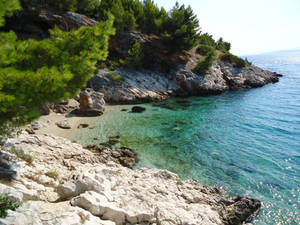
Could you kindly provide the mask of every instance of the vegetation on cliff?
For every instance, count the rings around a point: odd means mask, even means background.
[[[136,42],[128,52],[128,57],[124,60],[121,59],[120,62],[125,66],[134,69],[141,69],[143,66],[144,60],[144,56],[143,51],[139,42]]]
[[[22,203],[20,202],[15,202],[9,199],[7,195],[5,195],[1,194],[0,197],[0,218],[6,217],[7,215],[7,211],[10,210],[14,210],[19,207]]]
[[[145,53],[143,44],[137,41],[130,47],[125,57],[112,57],[107,60],[109,35],[117,34],[117,39],[123,35],[125,31],[138,30],[156,38],[168,50],[161,53],[166,60],[162,62],[163,67],[172,67],[174,64],[168,62],[169,54],[178,56],[198,45],[197,53],[202,55],[203,59],[199,61],[193,71],[199,74],[205,74],[215,60],[220,60],[214,55],[221,56],[220,61],[229,62],[238,67],[242,67],[248,65],[245,61],[229,53],[231,45],[220,38],[217,42],[207,33],[201,34],[198,20],[191,7],[177,4],[168,12],[164,8],[160,8],[151,0],[81,0],[19,0],[1,0],[0,5],[0,26],[3,26],[5,22],[4,18],[12,15],[14,11],[20,10],[22,5],[24,9],[38,12],[44,8],[65,11],[81,12],[102,22],[92,27],[85,26],[75,30],[63,31],[56,27],[49,31],[49,38],[39,41],[31,39],[25,40],[18,40],[17,36],[13,31],[0,33],[0,133],[7,131],[7,127],[14,125],[19,125],[29,121],[39,116],[39,107],[48,102],[56,102],[62,99],[73,97],[94,73],[97,66],[101,65],[115,67],[122,65],[134,69],[140,69],[146,66],[145,62],[149,63],[149,55]],[[214,54],[215,50],[223,54]],[[152,60],[158,58],[151,55]],[[175,64],[179,62],[175,60]]]
[[[228,52],[225,52],[225,53],[221,55],[220,59],[224,62],[226,62],[230,63],[234,66],[240,68],[247,66],[249,62],[246,60],[244,60]]]
[[[72,11],[84,14],[89,16],[93,16],[96,14],[100,4],[100,0],[20,0],[21,4],[23,8],[32,8],[37,7],[48,8],[52,8],[63,11]]]
[[[210,50],[212,51],[208,52],[204,59],[198,62],[196,66],[192,69],[192,72],[199,74],[204,74],[210,69],[212,65],[214,60],[215,52],[214,50]]]

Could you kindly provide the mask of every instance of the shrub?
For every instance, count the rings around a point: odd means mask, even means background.
[[[205,45],[201,45],[197,48],[196,52],[201,55],[204,56],[208,55],[210,52],[214,50],[214,48],[210,46]]]
[[[34,7],[45,8],[50,7],[54,8],[58,10],[67,11],[72,11],[86,14],[87,15],[91,16],[95,15],[98,8],[100,4],[100,0],[23,0],[19,1],[21,2],[23,8],[29,8]]]
[[[15,156],[31,164],[33,161],[33,157],[29,154],[25,153],[22,149],[12,148],[10,151],[11,153],[17,155]]]
[[[209,52],[205,58],[197,63],[197,64],[192,70],[192,72],[199,74],[205,74],[211,67],[213,63],[214,59],[214,51],[210,51],[212,52]]]
[[[217,41],[216,45],[216,49],[219,50],[226,52],[230,51],[231,47],[231,44],[228,42],[223,41],[223,39],[221,38]]]
[[[0,217],[3,218],[7,216],[7,210],[14,210],[19,207],[22,203],[20,202],[14,202],[10,200],[9,199],[7,195],[2,195],[1,193],[0,198]]]
[[[118,85],[124,81],[124,78],[116,74],[117,73],[109,72],[111,73],[106,73],[108,74],[104,75],[110,78],[114,81],[114,83]]]
[[[128,57],[124,60],[120,60],[121,63],[125,66],[129,68],[136,69],[140,69],[143,67],[144,61],[144,55],[141,46],[141,44],[137,41],[128,52]]]
[[[243,59],[236,56],[228,52],[227,52],[222,55],[221,55],[220,59],[224,62],[228,62],[230,63],[234,66],[240,68],[248,66],[248,65],[247,61],[243,60]]]
[[[205,34],[201,34],[199,40],[199,44],[201,45],[205,45],[210,46],[214,48],[216,47],[216,43],[211,34],[210,36],[208,33],[203,33]]]
[[[57,179],[59,175],[57,171],[49,171],[46,173],[44,174],[49,177],[54,179],[55,181]]]

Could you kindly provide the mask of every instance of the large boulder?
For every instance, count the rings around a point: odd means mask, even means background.
[[[51,104],[50,106],[53,112],[65,114],[73,111],[79,109],[79,102],[77,100],[73,99],[69,99],[58,103]]]
[[[56,124],[59,128],[66,129],[71,129],[72,128],[70,124],[67,120],[62,120],[64,121],[60,121],[56,122]]]
[[[80,94],[80,108],[76,113],[83,116],[99,116],[103,114],[104,110],[105,101],[104,100],[104,94],[97,92],[90,88],[85,88],[87,89],[82,90]]]

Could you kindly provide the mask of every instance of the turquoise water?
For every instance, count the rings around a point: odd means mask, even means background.
[[[120,144],[133,148],[138,152],[139,161],[136,167],[148,167],[163,168],[179,174],[182,179],[197,179],[206,184],[219,186],[229,193],[234,194],[246,194],[261,199],[264,205],[258,216],[254,218],[251,222],[258,225],[267,224],[300,224],[300,77],[300,52],[287,52],[247,57],[251,61],[262,67],[285,75],[279,83],[273,84],[260,88],[226,93],[218,96],[189,98],[190,103],[176,103],[177,99],[171,99],[163,104],[168,104],[167,108],[145,104],[147,111],[141,114],[136,114],[119,111],[123,108],[130,110],[131,106],[114,106],[94,123],[95,129],[87,130],[72,137],[82,144],[99,143],[107,141],[109,136],[120,135]]]

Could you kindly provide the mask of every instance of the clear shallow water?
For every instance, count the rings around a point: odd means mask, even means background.
[[[147,104],[143,104],[147,109],[143,114],[135,114],[119,111],[124,108],[128,109],[132,106],[115,106],[95,122],[95,129],[86,129],[85,132],[78,133],[72,137],[82,144],[100,143],[107,141],[109,136],[121,135],[120,144],[133,148],[137,151],[140,161],[136,167],[148,167],[163,168],[179,174],[182,179],[197,179],[206,184],[218,186],[233,194],[245,194],[262,199],[264,206],[259,215],[250,222],[257,225],[268,224],[300,224],[300,76],[300,52],[288,52],[247,57],[251,61],[262,67],[285,75],[279,83],[273,84],[260,88],[226,93],[219,96],[189,98],[191,104],[176,104],[177,99],[167,100],[173,106],[172,110]]]

